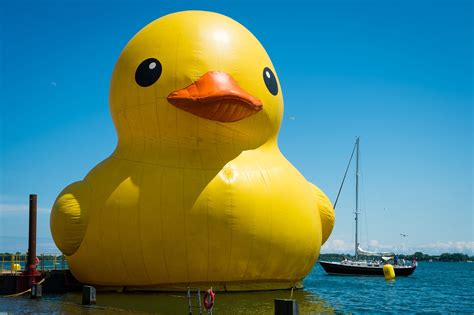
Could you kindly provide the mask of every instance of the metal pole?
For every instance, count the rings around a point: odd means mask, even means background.
[[[356,142],[357,149],[356,152],[356,199],[355,220],[355,260],[358,260],[358,245],[359,247],[358,238],[358,220],[359,208],[358,201],[359,179],[359,137],[357,137]]]
[[[188,287],[187,295],[188,299],[188,305],[189,311],[189,315],[192,315],[192,309],[191,294],[190,287]]]
[[[28,255],[27,266],[28,270],[32,269],[33,270],[37,268],[35,268],[36,260],[36,234],[37,212],[37,194],[30,194],[29,199],[29,236],[28,251]]]
[[[199,312],[200,315],[202,314],[201,299],[200,288],[198,288],[197,295],[198,302]]]

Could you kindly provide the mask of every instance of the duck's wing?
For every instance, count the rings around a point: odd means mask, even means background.
[[[322,244],[324,244],[329,237],[333,229],[335,221],[335,213],[332,204],[329,199],[318,187],[311,183],[309,183],[312,187],[317,206],[318,207],[321,221],[322,231]]]
[[[91,191],[89,186],[85,181],[80,181],[72,184],[65,188],[56,199],[51,212],[50,221],[51,232],[56,245],[64,254],[71,255],[76,252],[83,240],[87,225],[87,215],[91,202]]]

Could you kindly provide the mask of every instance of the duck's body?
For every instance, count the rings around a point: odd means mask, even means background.
[[[121,77],[128,65],[123,63],[117,65],[113,85],[119,88],[117,93],[111,91],[111,108],[119,133],[119,143],[114,153],[90,172],[86,178],[67,187],[57,199],[51,217],[52,232],[57,245],[66,254],[71,271],[81,282],[105,286],[172,290],[201,285],[234,290],[288,288],[297,286],[314,265],[321,245],[328,238],[334,223],[333,209],[327,197],[317,188],[308,182],[284,157],[279,150],[276,139],[282,112],[282,98],[270,83],[265,83],[273,95],[267,96],[254,85],[231,89],[233,98],[238,97],[248,103],[245,108],[228,110],[229,106],[238,106],[242,103],[225,103],[225,114],[195,111],[193,88],[170,93],[183,85],[176,76],[172,89],[167,91],[169,104],[157,88],[140,88],[124,94],[121,87],[130,83]],[[205,12],[184,12],[165,17],[160,26],[159,19],[143,30],[131,42],[122,55],[140,55],[134,42],[153,33],[155,23],[166,30],[173,18],[180,22],[191,20],[195,23],[221,23],[240,40],[243,35],[240,25],[222,16]],[[233,70],[238,83],[253,82],[245,79],[243,70]],[[194,79],[198,91],[202,94],[203,79]],[[140,86],[147,85],[148,76],[142,79],[135,77]],[[132,93],[137,95],[138,104],[129,104]],[[228,75],[217,73],[219,85]],[[198,74],[206,71],[209,64],[204,63]],[[120,57],[135,67],[132,58]],[[227,80],[226,86],[235,84],[232,78]],[[245,94],[253,88],[255,97]],[[147,65],[147,69],[155,69],[156,65]]]

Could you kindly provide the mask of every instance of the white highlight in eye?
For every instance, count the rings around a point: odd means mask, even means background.
[[[267,69],[266,73],[266,77],[269,78],[271,77],[270,73]]]
[[[220,42],[227,43],[229,42],[229,36],[227,32],[223,30],[215,30],[213,34],[214,39]]]
[[[155,68],[157,64],[155,63],[157,62],[153,62],[149,64],[149,69],[151,69],[151,70]]]

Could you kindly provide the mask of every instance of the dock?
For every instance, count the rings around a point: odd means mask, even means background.
[[[42,254],[38,257],[36,253],[37,196],[36,194],[29,195],[29,223],[28,246],[28,252],[23,254],[18,252],[14,254],[1,254],[0,263],[0,295],[4,296],[11,295],[20,295],[29,292],[34,285],[41,284],[43,293],[63,293],[71,291],[81,290],[82,284],[77,281],[68,269],[65,257],[61,254]]]

